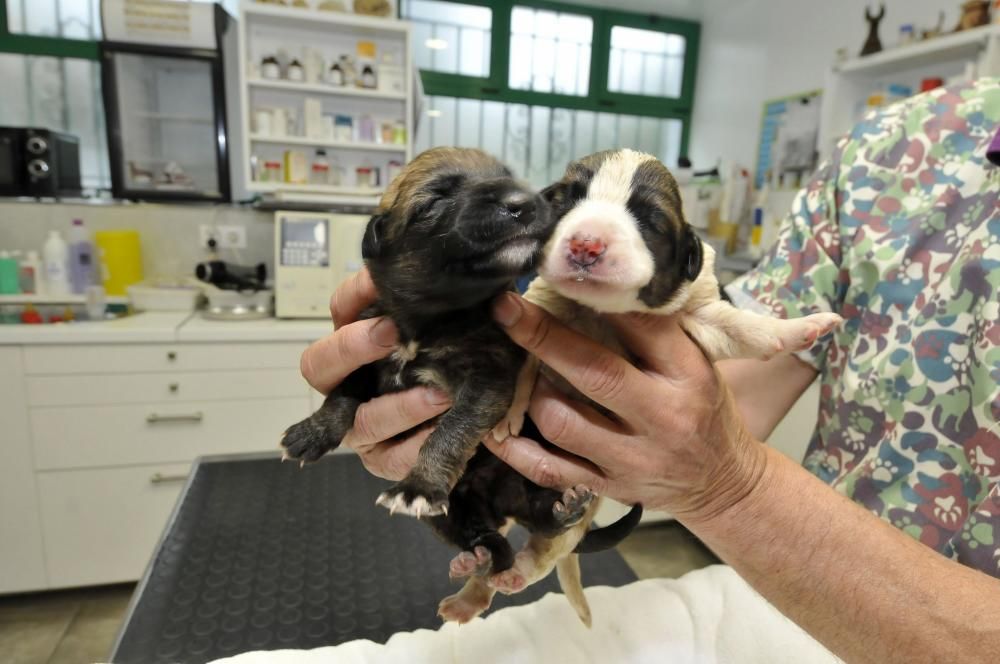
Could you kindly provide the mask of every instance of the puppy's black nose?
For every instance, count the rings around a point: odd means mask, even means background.
[[[525,224],[531,223],[535,206],[533,196],[523,192],[515,192],[506,196],[501,202],[501,213],[518,220]]]

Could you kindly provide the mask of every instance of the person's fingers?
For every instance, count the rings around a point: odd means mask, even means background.
[[[586,396],[616,413],[624,416],[635,412],[641,396],[649,393],[651,379],[621,357],[592,340],[564,326],[539,307],[511,293],[498,297],[493,308],[494,318],[501,324],[512,339],[558,373]]]
[[[536,385],[528,412],[541,433],[547,441],[566,451],[591,461],[599,467],[606,467],[622,454],[620,427],[589,405],[571,398],[560,392],[544,377]]]
[[[520,437],[510,437],[499,443],[491,436],[486,436],[484,443],[491,452],[529,480],[543,487],[563,490],[582,483],[598,494],[603,494],[607,483],[605,477],[591,464],[583,459],[543,447],[531,439]]]
[[[679,317],[639,313],[611,314],[605,317],[615,330],[621,342],[645,367],[667,378],[686,381],[691,378],[704,376],[709,371],[709,363],[701,350],[680,326]]]
[[[380,317],[352,323],[310,345],[304,352],[300,361],[300,369],[303,376],[310,385],[319,392],[326,394],[351,373],[362,366],[389,355],[395,349],[398,338],[398,331],[391,319]]]
[[[402,392],[383,395],[360,405],[355,414],[354,425],[344,438],[343,444],[347,445],[358,451],[378,445],[393,437],[416,427],[447,410],[451,404],[447,395],[435,389],[426,387],[419,387]]]
[[[367,268],[363,268],[340,285],[331,297],[330,308],[335,329],[338,329],[357,320],[360,313],[377,299],[376,289]]]
[[[357,451],[363,464],[369,472],[381,478],[396,481],[403,479],[409,472],[416,462],[420,449],[434,428],[429,426],[400,441],[387,441],[366,449]]]

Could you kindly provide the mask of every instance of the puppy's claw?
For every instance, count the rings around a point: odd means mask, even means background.
[[[388,491],[382,493],[376,501],[377,505],[387,508],[391,515],[398,513],[420,518],[447,514],[447,503],[438,503],[430,501],[422,496],[417,496],[410,501],[401,493],[392,493]]]

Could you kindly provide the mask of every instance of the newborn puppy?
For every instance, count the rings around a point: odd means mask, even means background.
[[[286,457],[311,462],[338,446],[353,424],[358,405],[378,395],[422,385],[434,386],[450,394],[454,406],[439,418],[408,476],[379,496],[377,503],[391,510],[425,518],[441,536],[464,551],[452,562],[452,577],[471,577],[461,593],[442,602],[439,613],[447,619],[467,621],[488,607],[494,592],[485,579],[511,568],[515,555],[504,535],[511,522],[521,523],[541,541],[550,541],[568,530],[581,531],[573,546],[585,535],[596,500],[583,487],[561,493],[532,484],[478,444],[510,409],[518,372],[527,355],[492,320],[489,304],[500,293],[513,288],[514,279],[536,269],[553,224],[545,200],[515,180],[508,169],[484,152],[469,149],[437,148],[422,153],[390,184],[366,230],[362,250],[380,299],[362,317],[389,316],[399,329],[400,348],[389,357],[355,371],[331,393],[317,413],[288,429],[282,441]],[[615,545],[634,524],[593,531],[587,542],[594,549]],[[567,597],[582,598],[578,568],[565,570]]]
[[[722,300],[714,271],[714,250],[703,243],[684,219],[677,185],[667,168],[651,155],[626,149],[596,153],[569,164],[562,179],[544,191],[557,225],[545,248],[539,274],[524,296],[574,329],[627,357],[631,357],[600,314],[635,312],[680,315],[679,323],[712,361],[736,357],[768,359],[778,353],[804,350],[842,321],[837,314],[823,313],[792,320],[781,320],[737,309]],[[497,441],[520,432],[540,363],[531,356],[522,369],[512,410],[493,430]],[[515,565],[501,576],[523,588],[549,573],[553,561],[547,557],[518,554]],[[563,392],[585,398],[558,375],[544,367],[540,368]]]

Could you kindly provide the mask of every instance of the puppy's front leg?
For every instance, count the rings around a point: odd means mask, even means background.
[[[461,475],[479,443],[508,410],[512,401],[513,384],[506,386],[489,385],[490,378],[472,377],[455,397],[452,408],[441,417],[436,427],[421,448],[415,465],[404,479],[380,495],[376,502],[394,513],[398,512],[418,517],[445,514],[448,508],[448,495]]]
[[[782,352],[796,352],[811,347],[817,339],[833,330],[843,320],[839,315],[831,313],[820,313],[793,319],[779,319],[736,308],[726,302],[716,301],[703,305],[692,311],[685,311],[681,318],[681,326],[696,340],[712,361],[734,358],[750,358],[766,360]]]
[[[529,355],[521,369],[518,375],[514,396],[510,408],[505,416],[492,430],[492,435],[497,442],[502,442],[510,436],[517,436],[521,432],[540,369],[541,363],[535,356]]]

